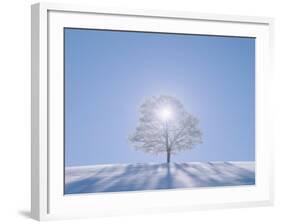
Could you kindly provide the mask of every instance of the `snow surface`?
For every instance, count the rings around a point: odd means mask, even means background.
[[[65,194],[85,193],[108,192],[130,191],[164,189],[185,188],[204,187],[227,186],[250,185],[255,185],[255,162],[238,162],[200,162],[178,163],[172,163],[169,165],[165,163],[161,164],[120,164],[100,165],[73,167],[67,167],[65,170]]]

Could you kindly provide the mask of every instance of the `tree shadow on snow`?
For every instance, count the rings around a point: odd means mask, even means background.
[[[66,194],[84,193],[107,192],[134,191],[144,190],[167,189],[197,187],[229,186],[246,185],[251,185],[255,184],[255,172],[250,169],[243,168],[234,163],[228,162],[220,162],[218,163],[207,162],[203,163],[171,163],[170,165],[166,164],[139,164],[108,166],[101,167],[99,166],[93,166],[88,169],[67,170],[65,189]]]

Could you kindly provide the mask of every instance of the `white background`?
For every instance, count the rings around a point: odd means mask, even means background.
[[[31,223],[36,222],[29,218],[30,196],[30,4],[36,1],[11,0],[1,1],[0,10],[0,107],[0,192],[0,223]],[[270,207],[230,209],[219,210],[197,211],[182,213],[159,214],[143,216],[135,216],[108,218],[100,218],[96,220],[88,219],[83,220],[61,221],[57,223],[112,223],[116,224],[121,223],[170,223],[229,223],[280,223],[281,219],[281,177],[278,170],[281,170],[280,160],[281,156],[281,80],[279,63],[281,51],[278,39],[281,39],[281,6],[277,6],[279,1],[269,0],[256,1],[252,0],[214,0],[210,1],[196,0],[172,0],[168,1],[160,0],[114,0],[92,1],[80,0],[79,4],[88,4],[112,8],[151,9],[178,10],[201,12],[276,17],[275,34],[275,97],[274,101],[275,121],[275,191],[275,206]],[[79,2],[73,1],[56,1],[58,2]]]

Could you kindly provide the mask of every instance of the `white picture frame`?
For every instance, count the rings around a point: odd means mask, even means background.
[[[99,9],[94,7],[44,3],[38,3],[31,6],[32,22],[32,136],[31,202],[31,213],[33,218],[39,220],[106,216],[173,211],[185,211],[191,209],[200,209],[270,205],[273,203],[273,155],[272,136],[273,124],[268,104],[270,98],[273,74],[271,70],[273,41],[273,18],[207,14],[197,13],[141,10]],[[256,182],[255,186],[171,190],[135,192],[89,194],[84,195],[64,196],[63,191],[63,168],[64,162],[63,153],[63,32],[63,27],[97,28],[119,30],[124,30],[184,33],[235,36],[250,36],[256,38],[256,146]]]

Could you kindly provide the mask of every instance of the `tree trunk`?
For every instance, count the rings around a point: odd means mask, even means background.
[[[167,153],[167,163],[170,164],[170,154],[171,150],[169,146],[169,137],[168,128],[168,124],[166,120],[165,122],[165,141]]]
[[[167,162],[169,165],[170,161],[170,154],[171,156],[170,150],[167,150]]]

